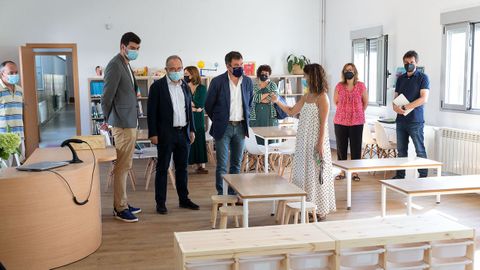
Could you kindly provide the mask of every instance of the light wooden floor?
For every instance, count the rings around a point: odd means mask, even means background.
[[[178,208],[178,198],[169,181],[168,199],[167,206],[169,211],[169,215],[158,215],[155,210],[154,191],[154,181],[148,191],[144,190],[145,180],[143,176],[146,164],[142,161],[134,161],[134,167],[137,177],[137,191],[133,192],[128,183],[129,202],[135,206],[141,207],[143,212],[138,215],[140,222],[131,224],[125,223],[114,219],[112,215],[112,189],[105,191],[105,183],[107,167],[103,165],[101,169],[102,181],[102,200],[103,242],[100,248],[93,254],[82,260],[58,269],[173,269],[173,232],[181,231],[204,230],[210,230],[210,195],[215,194],[214,179],[215,168],[208,164],[209,175],[189,174],[189,184],[190,198],[201,207],[201,211],[193,211]],[[361,182],[353,182],[352,193],[352,210],[346,211],[346,185],[344,180],[336,181],[337,212],[328,216],[327,220],[335,220],[374,217],[380,215],[380,186],[376,180],[383,179],[383,172],[374,175],[366,173],[360,174]],[[441,205],[435,205],[435,197],[416,198],[413,202],[422,209],[414,209],[414,214],[436,211],[457,219],[459,223],[479,229],[480,225],[480,196],[475,194],[443,196]],[[250,226],[275,225],[274,217],[270,217],[271,203],[252,203],[250,213]],[[387,215],[405,215],[404,201],[401,195],[389,192],[387,196]],[[477,258],[477,266],[480,264]]]

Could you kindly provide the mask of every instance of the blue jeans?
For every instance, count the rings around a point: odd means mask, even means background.
[[[215,140],[216,156],[217,161],[216,172],[216,187],[218,195],[223,194],[223,180],[222,176],[227,173],[227,163],[229,159],[228,155],[230,152],[230,163],[229,174],[237,174],[240,172],[241,164],[243,157],[245,134],[244,130],[244,126],[241,124],[233,126],[232,124],[228,124],[227,128],[223,137],[219,140]],[[234,194],[234,191],[229,188],[228,194]]]
[[[397,148],[399,157],[408,157],[408,151],[409,137],[412,138],[413,143],[416,151],[417,157],[427,158],[427,156],[424,144],[424,133],[423,129],[424,127],[424,123],[412,122],[414,123],[396,123]],[[427,177],[428,173],[428,169],[418,169],[419,177]],[[405,170],[399,170],[395,173],[397,178],[405,178]]]

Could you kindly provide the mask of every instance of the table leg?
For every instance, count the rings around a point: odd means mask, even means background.
[[[347,186],[347,210],[350,210],[351,208],[351,188],[352,182],[351,184],[352,178],[352,172],[347,170],[346,172]]]
[[[228,195],[228,185],[227,183],[223,178],[222,182],[223,180],[223,195]],[[223,203],[223,206],[227,206],[228,205],[227,203]]]
[[[436,197],[436,204],[440,204],[441,198],[440,194],[437,194]],[[440,177],[441,175],[441,167],[440,165],[437,169],[437,176]]]
[[[265,151],[264,166],[264,173],[267,174],[268,174],[269,166],[269,162],[268,158],[269,156],[268,141],[266,137],[264,140]]]
[[[381,189],[381,203],[382,211],[381,216],[384,217],[386,216],[386,185],[382,184]]]
[[[412,213],[412,197],[409,195],[407,195],[407,215],[411,215]]]
[[[248,207],[249,201],[248,199],[243,199],[243,218],[242,220],[244,229],[249,227],[248,219],[249,215],[249,211]]]
[[[271,216],[275,216],[276,210],[276,202],[278,201],[274,200],[272,202],[272,209]]]
[[[301,223],[305,223],[306,221],[306,207],[305,196],[302,196],[301,199]]]

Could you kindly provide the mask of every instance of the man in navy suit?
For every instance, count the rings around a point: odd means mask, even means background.
[[[187,167],[190,144],[194,141],[195,138],[193,117],[191,105],[192,100],[190,90],[188,86],[183,80],[183,66],[181,58],[177,54],[167,58],[166,65],[167,76],[166,76],[152,84],[149,91],[148,103],[147,110],[149,138],[153,144],[157,145],[158,157],[155,184],[155,191],[156,209],[159,214],[167,214],[166,202],[167,184],[167,172],[169,167],[172,154],[175,166],[175,178],[180,207],[195,210],[199,210],[199,206],[192,202],[188,197],[189,194],[187,184],[188,180]]]
[[[239,52],[231,51],[225,57],[225,63],[227,68],[227,72],[214,78],[211,82],[207,94],[205,109],[212,122],[210,133],[215,140],[216,156],[217,161],[216,174],[216,187],[218,194],[223,194],[223,186],[222,175],[227,174],[228,155],[230,151],[230,163],[229,174],[239,174],[241,163],[243,156],[245,136],[248,136],[249,120],[253,94],[253,84],[251,79],[243,74],[243,57]],[[232,189],[228,193],[233,194]]]

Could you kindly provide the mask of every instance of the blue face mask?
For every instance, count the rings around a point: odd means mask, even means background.
[[[413,72],[415,69],[415,65],[410,63],[406,63],[408,64],[404,64],[404,67],[407,72]]]
[[[138,50],[131,50],[127,49],[127,58],[130,60],[136,60],[138,56],[138,52],[139,54]]]
[[[243,67],[232,67],[232,74],[236,77],[238,78],[242,76],[243,74]]]
[[[10,84],[14,85],[18,83],[19,81],[19,76],[18,74],[14,74],[12,75],[7,75],[7,82]]]
[[[180,72],[169,72],[168,75],[171,80],[177,82],[175,81],[179,81],[182,77],[183,79],[184,74],[183,71],[178,71]]]

